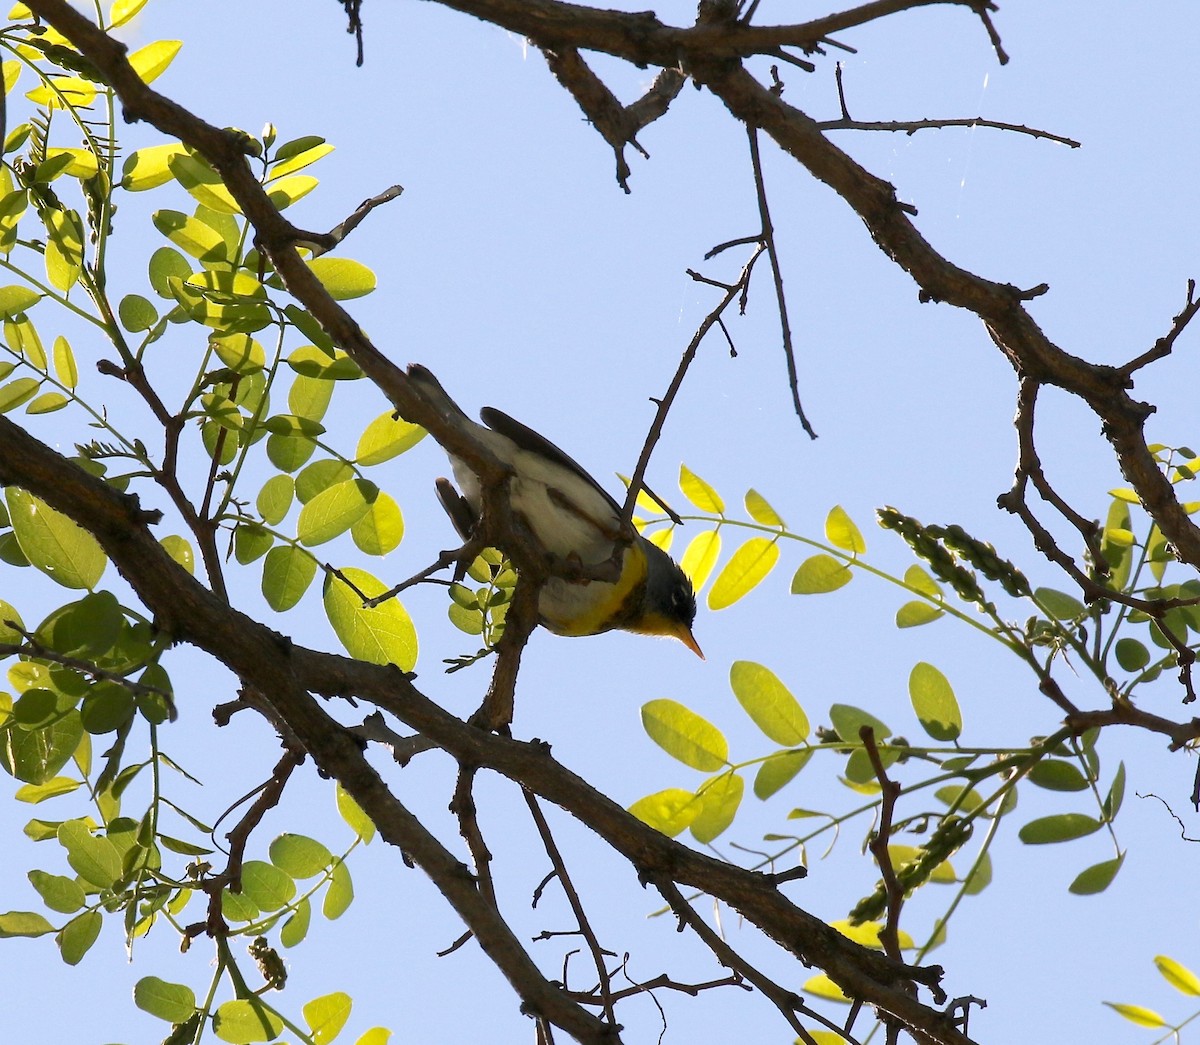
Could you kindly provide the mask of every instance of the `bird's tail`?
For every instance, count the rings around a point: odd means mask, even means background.
[[[434,375],[427,368],[420,364],[410,364],[407,370],[407,377],[429,404],[445,417],[456,422],[466,421],[473,424],[464,412],[446,391]]]

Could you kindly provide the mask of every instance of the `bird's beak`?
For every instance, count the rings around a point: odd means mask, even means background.
[[[701,649],[690,628],[682,625],[676,633],[676,637],[685,645],[704,661],[706,659]]]

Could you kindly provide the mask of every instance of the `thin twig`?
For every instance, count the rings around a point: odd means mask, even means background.
[[[591,953],[598,975],[598,990],[601,998],[605,1022],[614,1027],[619,1026],[615,1015],[611,979],[604,961],[604,952],[592,928],[583,905],[535,795],[527,789],[522,790],[523,795],[552,866],[576,919],[579,929]]]
[[[781,328],[781,334],[793,406],[804,430],[814,440],[816,435],[807,418],[800,400],[794,350],[781,269],[766,193],[759,150],[757,128],[747,124],[747,129],[757,202],[762,225],[762,241],[765,246],[772,271]]]
[[[874,730],[870,725],[863,725],[858,732],[881,790],[881,797],[878,828],[868,845],[880,870],[887,900],[887,912],[885,924],[878,935],[885,954],[898,961],[903,960],[899,944],[899,920],[904,900],[904,890],[899,884],[889,849],[895,804],[902,791],[901,785],[889,778],[875,741]]]

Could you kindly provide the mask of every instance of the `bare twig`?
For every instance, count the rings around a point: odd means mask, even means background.
[[[799,397],[797,369],[781,268],[766,193],[759,150],[757,128],[748,125],[747,130],[757,203],[762,224],[762,241],[766,249],[772,273],[781,328],[781,337],[794,409],[806,433],[812,438],[817,437],[806,416]]]
[[[600,945],[567,868],[563,858],[535,795],[524,788],[523,794],[537,830],[558,880],[566,896],[582,935],[592,956],[597,972],[597,987],[601,1000],[605,1022],[614,1027],[619,1026],[615,1015],[611,979],[604,960],[605,951]]]

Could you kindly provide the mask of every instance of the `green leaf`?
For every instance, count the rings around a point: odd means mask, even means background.
[[[295,490],[298,500],[303,504],[307,504],[320,493],[341,482],[349,481],[353,476],[353,470],[347,463],[334,459],[322,459],[311,463],[302,470],[296,478]]]
[[[136,1006],[149,1014],[173,1024],[180,1024],[192,1016],[196,1008],[196,1001],[194,993],[191,988],[185,985],[168,982],[154,976],[146,976],[139,980],[134,988],[134,1001]]]
[[[935,666],[920,661],[910,672],[909,687],[910,699],[923,729],[936,741],[944,742],[956,740],[961,733],[962,719],[958,703],[950,683]]]
[[[721,546],[721,537],[718,529],[700,531],[691,539],[680,561],[680,567],[692,582],[696,590],[702,588],[715,566],[720,554]]]
[[[764,800],[776,793],[789,783],[809,762],[814,752],[814,748],[803,748],[796,750],[776,752],[761,763],[756,774],[753,790],[757,798]]]
[[[114,682],[103,681],[94,685],[80,708],[80,715],[83,726],[88,733],[100,735],[115,731],[126,725],[133,716],[135,709],[135,703],[133,695],[128,689]]]
[[[1115,654],[1117,661],[1121,668],[1128,672],[1136,672],[1147,666],[1151,661],[1150,653],[1142,642],[1131,638],[1120,638],[1115,645]]]
[[[166,70],[182,46],[182,41],[174,40],[162,40],[146,45],[128,56],[128,61],[135,72],[143,82],[149,84]]]
[[[222,236],[208,225],[181,212],[170,210],[159,210],[152,217],[153,224],[159,231],[187,254],[206,264],[229,260],[227,244]]]
[[[1065,792],[1082,791],[1088,789],[1088,781],[1075,763],[1057,759],[1044,759],[1034,764],[1028,777],[1031,783],[1049,790]]]
[[[302,508],[297,525],[297,536],[301,543],[310,547],[324,543],[344,533],[368,512],[379,491],[375,484],[363,479],[352,479],[332,486],[318,494]]]
[[[866,544],[861,532],[840,505],[832,508],[826,519],[825,528],[826,538],[835,546],[856,556],[866,553]]]
[[[96,941],[102,927],[102,915],[97,911],[85,911],[69,921],[55,936],[63,961],[69,965],[77,965]]]
[[[284,923],[280,931],[280,942],[285,949],[297,946],[306,937],[311,924],[312,908],[308,897],[302,897],[295,906],[293,913]]]
[[[295,487],[294,479],[286,474],[279,474],[270,478],[262,487],[256,500],[256,507],[266,523],[273,526],[281,522],[287,515],[293,502]]]
[[[681,464],[679,484],[681,491],[688,500],[700,511],[717,515],[724,515],[725,505],[723,500],[713,487],[685,466]]]
[[[26,783],[32,788],[51,787],[49,792],[27,791],[18,794],[22,801],[40,801],[55,794],[67,793],[80,785],[75,781],[55,784],[57,772],[73,757],[85,734],[78,713],[72,711],[50,726],[32,731],[17,729],[5,730],[0,738],[0,764],[9,774]]]
[[[897,628],[907,628],[920,626],[931,622],[943,616],[943,610],[927,602],[914,600],[904,603],[897,612],[895,620]]]
[[[303,1016],[311,1032],[315,1045],[327,1045],[339,1034],[350,1016],[352,1001],[349,995],[342,992],[334,992],[312,1000],[302,1007]]]
[[[1136,1025],[1153,1028],[1167,1026],[1166,1021],[1155,1012],[1142,1006],[1120,1003],[1106,1002],[1102,1002],[1123,1017]]]
[[[677,701],[663,698],[648,702],[642,709],[642,721],[647,734],[667,753],[690,767],[706,772],[712,772],[724,767],[728,760],[728,743],[718,728]]]
[[[67,851],[68,863],[85,881],[101,889],[108,889],[121,874],[122,868],[121,856],[116,847],[108,838],[93,835],[82,820],[69,820],[58,826],[57,840]]]
[[[1155,956],[1154,963],[1159,972],[1170,985],[1183,994],[1193,996],[1200,995],[1200,978],[1189,969],[1173,959],[1164,955]]]
[[[47,907],[56,912],[70,914],[74,913],[85,905],[86,897],[83,889],[75,879],[38,870],[30,870],[27,876]]]
[[[374,1027],[366,1031],[356,1040],[355,1045],[388,1045],[392,1035],[391,1031],[382,1027]]]
[[[288,392],[288,404],[293,414],[300,418],[319,423],[324,416],[331,400],[335,385],[334,381],[318,378],[307,377],[297,373]]]
[[[0,318],[11,319],[26,311],[41,300],[41,295],[31,288],[21,285],[7,285],[0,288]]]
[[[702,844],[710,843],[730,826],[740,805],[744,792],[744,780],[738,773],[730,772],[713,778],[696,791],[701,804],[701,811],[691,822],[690,829],[694,838]]]
[[[669,788],[644,797],[630,806],[628,811],[640,821],[669,837],[676,837],[689,826],[701,812],[702,805],[691,792],[676,788]]]
[[[10,912],[0,914],[0,939],[19,937],[37,937],[54,932],[54,927],[40,914],[32,912]]]
[[[1079,600],[1067,594],[1049,588],[1041,587],[1034,592],[1035,599],[1047,612],[1059,621],[1068,621],[1082,618],[1086,612],[1085,608]]]
[[[288,874],[291,878],[301,880],[322,873],[332,860],[332,855],[327,847],[318,841],[303,835],[286,833],[275,838],[269,846],[269,855],[272,863]]]
[[[195,557],[193,549],[187,539],[180,535],[170,534],[160,538],[159,543],[171,559],[186,570],[189,575],[194,575],[195,567]]]
[[[849,583],[852,578],[852,571],[848,564],[828,554],[822,553],[812,556],[801,563],[793,578],[790,589],[792,594],[818,594],[832,592]]]
[[[388,493],[380,491],[369,505],[368,511],[351,525],[351,536],[356,546],[366,554],[380,556],[386,555],[396,548],[401,541],[404,533],[403,517],[399,506]]]
[[[366,814],[352,797],[345,791],[339,781],[335,789],[335,799],[337,810],[347,824],[355,834],[369,844],[375,835],[376,829],[374,823]]]
[[[1018,836],[1025,844],[1046,844],[1073,840],[1093,833],[1102,827],[1101,822],[1093,817],[1077,813],[1064,813],[1036,819],[1024,825],[1020,830]]]
[[[786,524],[782,518],[766,500],[763,496],[753,489],[749,489],[746,494],[744,501],[747,512],[753,520],[763,525],[775,527],[783,529]]]
[[[863,726],[871,726],[877,743],[891,736],[891,729],[876,717],[861,709],[850,705],[835,703],[830,707],[830,721],[832,726],[842,740],[853,744],[860,742],[860,731]]]
[[[325,256],[308,261],[308,266],[335,300],[346,300],[361,297],[373,291],[377,282],[375,274],[366,266],[359,262],[346,258]]]
[[[93,537],[69,519],[26,491],[15,487],[8,487],[5,491],[8,512],[20,549],[33,565],[64,586],[70,588],[94,588],[104,571],[107,561],[103,551]]]
[[[351,657],[378,664],[395,663],[403,671],[411,671],[416,662],[418,649],[416,632],[408,613],[396,599],[390,599],[372,608],[364,607],[362,595],[372,599],[387,590],[381,582],[365,570],[347,567],[340,570],[345,578],[357,588],[357,592],[331,573],[326,576],[323,595],[325,611],[336,635]]]
[[[1078,874],[1069,887],[1070,892],[1077,895],[1093,895],[1104,891],[1111,883],[1119,871],[1124,859],[1123,853],[1117,857],[1093,865]]]
[[[758,727],[769,739],[782,746],[795,747],[805,742],[809,734],[809,721],[801,705],[777,676],[763,665],[748,661],[735,661],[730,668],[730,684],[735,696],[743,708]]]
[[[708,596],[708,607],[714,611],[726,608],[739,600],[765,579],[778,561],[779,549],[776,541],[763,537],[752,537],[737,549],[716,578]]]
[[[234,532],[234,554],[238,564],[247,565],[263,555],[273,546],[274,540],[273,536],[255,524],[241,523],[236,528]]]
[[[964,894],[969,895],[978,895],[991,883],[993,875],[991,858],[989,853],[983,852],[978,859],[976,864],[972,870],[968,872],[967,877],[964,881]]]
[[[323,901],[322,910],[324,917],[330,920],[336,920],[349,908],[354,896],[352,877],[344,862],[339,858],[333,863],[330,882]]]
[[[390,410],[376,418],[367,426],[359,440],[355,454],[355,463],[361,466],[372,466],[388,461],[416,445],[425,437],[427,431],[419,426],[395,417]]]
[[[213,1015],[213,1030],[219,1039],[232,1045],[248,1045],[252,1043],[272,1041],[282,1033],[284,1028],[283,1021],[260,1000],[254,998],[233,1000],[221,1004]]]
[[[1103,804],[1104,817],[1107,822],[1115,819],[1122,805],[1124,796],[1126,779],[1126,770],[1123,762],[1120,762]]]
[[[163,246],[155,250],[151,257],[148,268],[148,275],[151,286],[160,297],[170,299],[174,297],[171,288],[173,280],[183,281],[190,276],[192,271],[190,263],[177,251],[170,247]],[[124,324],[124,315],[121,320]]]
[[[296,886],[291,877],[277,866],[260,860],[245,861],[242,871],[242,893],[262,911],[274,911],[283,907],[293,899],[296,893]]]

